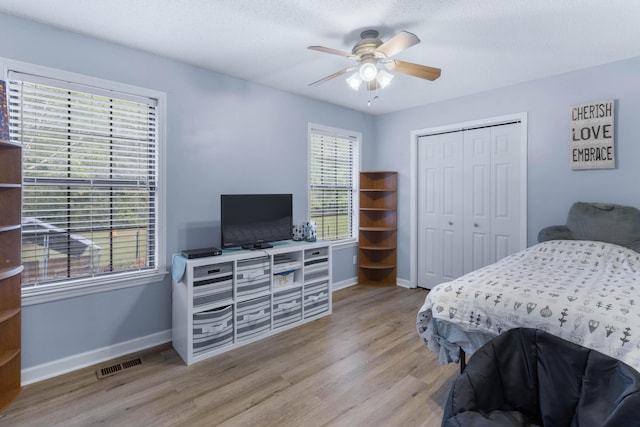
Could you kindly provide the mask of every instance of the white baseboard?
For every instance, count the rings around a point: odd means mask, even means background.
[[[340,282],[334,282],[332,285],[332,291],[336,291],[342,289],[352,286],[357,285],[357,276]],[[405,288],[412,288],[409,280],[407,280],[396,278],[396,285]]]
[[[50,378],[129,354],[172,341],[172,330],[164,331],[138,338],[106,347],[67,357],[28,368],[22,369],[21,374],[21,384],[23,386]]]
[[[334,292],[338,290],[353,286],[357,284],[357,277],[355,277],[339,282],[333,282],[332,285],[332,291]]]
[[[396,281],[397,286],[403,287],[406,288],[412,288],[410,281],[402,279],[397,278]]]

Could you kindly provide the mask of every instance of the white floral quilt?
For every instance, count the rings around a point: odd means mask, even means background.
[[[612,356],[640,371],[640,253],[614,244],[591,241],[567,241],[555,240],[538,244],[452,281],[438,285],[429,292],[417,318],[417,330],[429,348],[439,355],[441,363],[457,361],[460,347],[469,356],[490,339],[505,330],[517,327],[531,327],[544,330],[565,339]]]

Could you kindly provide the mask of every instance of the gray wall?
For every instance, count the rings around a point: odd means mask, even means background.
[[[538,230],[545,225],[563,223],[570,204],[577,200],[598,201],[640,205],[640,167],[640,121],[635,117],[640,109],[640,57],[629,60],[391,114],[376,117],[275,90],[127,48],[0,14],[0,27],[6,37],[0,37],[0,56],[167,92],[167,263],[171,254],[185,248],[219,244],[219,194],[230,192],[293,192],[295,222],[307,219],[306,159],[308,122],[363,132],[363,169],[399,170],[399,225],[398,278],[409,281],[409,211],[410,131],[419,129],[527,111],[529,119],[528,243],[533,245]],[[27,368],[167,330],[171,327],[171,293],[168,279],[160,283],[25,307],[23,313],[23,368]],[[568,162],[568,115],[571,105],[615,97],[618,116],[616,129],[618,166],[615,170],[571,171]],[[337,251],[333,266],[333,281],[347,280],[356,276],[351,260],[356,251],[350,248]],[[428,85],[424,97],[428,102]]]
[[[410,277],[410,210],[410,166],[415,159],[410,159],[410,131],[522,112],[528,112],[528,245],[536,244],[537,232],[546,225],[564,224],[569,207],[576,201],[607,202],[640,206],[640,121],[637,116],[640,111],[640,57],[569,73],[435,104],[428,105],[379,117],[376,122],[375,168],[399,170],[399,200],[398,277],[408,281]],[[616,145],[617,169],[572,171],[569,162],[569,111],[572,106],[612,98],[616,99]]]
[[[363,134],[363,152],[373,140],[374,118],[369,115],[250,83],[164,58],[9,16],[0,14],[0,27],[4,35],[0,40],[0,56],[162,91],[167,93],[167,263],[172,254],[186,248],[219,245],[219,194],[241,192],[289,192],[294,194],[294,223],[307,220],[307,126],[309,122],[358,131]],[[165,282],[24,307],[23,313],[22,366],[27,368],[171,329],[171,290],[168,276]],[[351,261],[355,248],[334,251],[333,280],[338,282],[354,278],[357,274]]]

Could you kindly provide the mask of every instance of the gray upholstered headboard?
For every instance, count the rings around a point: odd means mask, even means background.
[[[630,248],[640,253],[640,211],[634,207],[612,204],[577,202],[570,208],[566,225],[559,225],[543,228],[538,235],[538,242],[550,240],[590,240],[607,242]]]

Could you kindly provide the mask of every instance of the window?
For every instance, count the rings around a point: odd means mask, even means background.
[[[361,137],[359,133],[315,125],[309,125],[309,206],[310,219],[317,223],[317,235],[319,239],[331,241],[341,241],[357,239],[358,206],[359,146]]]
[[[22,279],[23,294],[79,288],[110,286],[161,273],[160,263],[164,256],[159,231],[162,218],[160,176],[160,120],[162,116],[158,98],[120,91],[124,86],[109,82],[92,80],[90,84],[13,70],[7,73],[11,140],[23,145],[22,258],[24,268]]]

